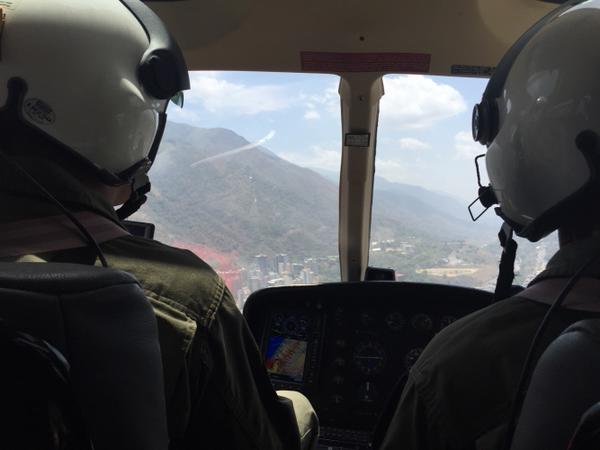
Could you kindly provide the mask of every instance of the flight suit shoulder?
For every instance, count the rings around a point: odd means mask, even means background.
[[[448,442],[452,442],[457,449],[469,444],[485,433],[501,424],[509,408],[529,342],[545,311],[544,306],[519,298],[512,298],[492,305],[456,321],[435,336],[411,370],[410,377],[420,397],[427,406],[428,414]]]
[[[520,298],[515,297],[491,305],[464,317],[458,320],[438,333],[427,346],[417,364],[420,371],[425,372],[442,370],[462,373],[465,369],[465,364],[469,361],[485,361],[493,359],[507,353],[507,348],[514,343],[519,343],[529,335],[529,330],[539,323],[539,318],[543,316],[545,309],[542,305]]]
[[[223,300],[227,289],[224,282],[209,265],[190,251],[170,246],[157,241],[133,236],[126,236],[103,244],[102,247],[106,254],[110,265],[114,267],[131,273],[138,279],[144,290],[151,293],[151,297],[160,297],[161,301],[168,303],[173,307],[183,312],[204,327],[210,327]]]

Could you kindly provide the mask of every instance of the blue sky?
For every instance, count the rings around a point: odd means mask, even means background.
[[[341,138],[339,97],[337,93],[339,77],[329,75],[229,72],[195,72],[191,74],[192,90],[186,93],[186,105],[182,111],[172,106],[169,111],[170,120],[187,123],[200,127],[220,127],[229,128],[252,142],[262,141],[263,145],[287,160],[306,167],[339,171]],[[381,107],[376,166],[377,175],[390,181],[407,183],[450,194],[464,201],[471,200],[477,195],[473,156],[484,152],[485,148],[473,142],[470,136],[470,119],[472,107],[480,98],[487,81],[482,79],[394,75],[384,77],[385,94],[381,102]]]

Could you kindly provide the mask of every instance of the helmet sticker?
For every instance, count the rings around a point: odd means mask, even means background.
[[[33,121],[41,125],[52,125],[55,121],[55,114],[52,108],[47,104],[41,100],[34,98],[30,98],[25,101],[24,106],[24,111],[27,116]]]

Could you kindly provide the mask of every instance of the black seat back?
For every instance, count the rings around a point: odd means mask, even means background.
[[[151,307],[135,279],[131,275],[121,271],[90,266],[54,263],[0,263],[0,316],[13,328],[45,340],[60,351],[70,363],[73,389],[96,450],[113,449],[140,449],[165,450],[168,445],[162,365],[155,317]]]
[[[44,341],[13,329],[0,319],[0,399],[0,439],[1,447],[13,450],[92,450],[91,442],[78,404],[74,396],[70,379],[68,364],[60,352]]]
[[[568,328],[550,344],[539,360],[533,374],[516,430],[511,450],[540,450],[567,449],[576,428],[582,416],[589,408],[600,400],[600,320],[595,319],[577,322]]]

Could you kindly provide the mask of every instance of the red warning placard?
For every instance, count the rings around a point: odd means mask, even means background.
[[[430,67],[431,55],[418,53],[346,53],[324,52],[301,52],[301,63],[302,71],[307,72],[333,72],[337,73],[346,72],[379,72],[402,73],[429,73]]]

